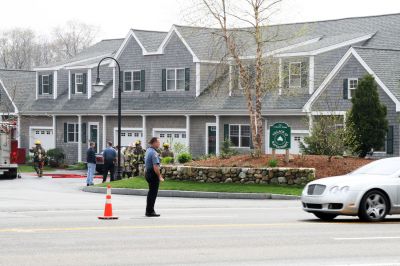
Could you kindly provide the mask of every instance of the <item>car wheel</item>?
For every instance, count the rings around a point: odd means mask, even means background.
[[[378,222],[384,220],[389,208],[389,201],[386,196],[381,192],[377,190],[372,190],[364,195],[360,203],[359,214],[359,218],[364,221],[373,222]]]
[[[331,221],[335,219],[338,215],[334,214],[318,212],[314,212],[316,213],[313,213],[316,217],[324,221]]]

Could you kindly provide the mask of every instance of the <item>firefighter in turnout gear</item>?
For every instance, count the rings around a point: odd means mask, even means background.
[[[133,148],[134,150],[133,145],[129,145],[131,146],[126,147],[123,152],[123,157],[124,161],[123,166],[123,176],[127,175],[128,179],[132,177],[133,168],[132,167],[132,160]]]
[[[170,146],[168,143],[164,143],[163,146],[164,150],[161,153],[161,158],[171,157],[174,158],[174,154],[170,149],[169,150]]]
[[[140,139],[135,142],[135,147],[133,151],[133,155],[132,157],[134,176],[139,176],[143,167],[145,154],[146,150],[142,148]]]
[[[41,142],[42,141],[38,140],[36,141],[35,142],[35,148],[34,146],[31,150],[30,148],[30,152],[34,154],[33,156],[34,168],[39,177],[42,177],[43,173],[43,169],[45,161],[46,156],[46,152],[44,148],[41,146]]]

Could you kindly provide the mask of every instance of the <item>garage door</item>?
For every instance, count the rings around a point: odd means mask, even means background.
[[[161,142],[161,144],[168,143],[173,147],[174,144],[179,143],[186,145],[187,145],[187,139],[186,130],[174,130],[176,131],[168,130],[156,130],[155,132],[155,136],[159,138]]]
[[[122,147],[131,145],[134,142],[138,140],[141,140],[143,143],[143,135],[142,130],[136,130],[122,129],[121,132],[121,145]],[[117,145],[118,141],[117,136],[117,129],[115,129],[114,132],[115,132],[114,137],[114,145]]]
[[[46,150],[53,149],[55,148],[54,137],[54,133],[52,128],[34,128],[34,127],[30,129],[30,139],[29,144],[30,142],[30,147],[33,147],[36,140],[40,140],[44,149]]]
[[[291,147],[289,151],[290,154],[299,154],[301,151],[300,147],[300,143],[303,142],[305,136],[308,136],[308,133],[293,133],[292,131],[291,136]],[[279,154],[284,154],[285,152],[285,150],[277,150],[276,153]],[[272,149],[269,148],[268,151],[269,155],[270,154],[272,153]],[[268,135],[266,136],[269,136],[269,131],[267,133]],[[268,141],[268,146],[269,144],[269,139]]]

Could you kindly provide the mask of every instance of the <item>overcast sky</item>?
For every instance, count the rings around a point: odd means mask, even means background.
[[[130,28],[168,31],[172,24],[184,24],[188,22],[182,16],[190,5],[190,0],[62,0],[1,0],[0,30],[16,27],[30,27],[40,34],[47,35],[53,26],[64,24],[67,20],[79,20],[99,27],[99,39],[110,38],[124,38]],[[400,13],[400,0],[283,0],[279,13],[272,17],[275,23],[310,21],[332,19],[347,17],[374,15],[393,13]]]

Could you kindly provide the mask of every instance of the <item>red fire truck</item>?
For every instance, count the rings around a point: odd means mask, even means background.
[[[16,127],[15,123],[5,122],[0,122],[0,178],[11,178],[13,179],[18,177],[18,166],[17,162],[18,158],[18,143],[15,138],[16,132]]]

